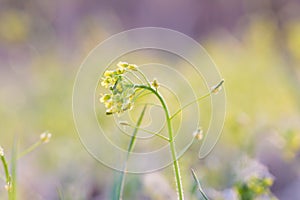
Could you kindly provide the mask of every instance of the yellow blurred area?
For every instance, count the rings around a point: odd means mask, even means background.
[[[284,64],[277,49],[277,45],[274,28],[272,21],[268,21],[264,19],[257,18],[254,22],[253,20],[246,29],[242,30],[243,34],[240,41],[228,33],[218,33],[217,37],[220,36],[217,40],[214,36],[208,39],[209,43],[205,42],[205,46],[215,61],[226,81],[225,87],[227,91],[229,115],[245,112],[253,117],[257,117],[262,115],[273,120],[280,118],[283,113],[287,114],[293,114],[297,113],[298,102],[294,99],[295,95],[294,88],[289,80],[288,74],[282,65]]]
[[[287,33],[287,41],[289,49],[293,55],[297,60],[298,64],[300,61],[300,27],[300,23],[297,21],[293,21],[295,22],[291,22],[286,25]],[[299,68],[299,65],[298,66]]]
[[[0,13],[0,25],[1,23],[0,30],[0,41],[7,43],[5,42],[11,43],[24,42],[27,38],[29,33],[30,27],[30,21],[25,13],[15,10],[7,10],[5,11]]]

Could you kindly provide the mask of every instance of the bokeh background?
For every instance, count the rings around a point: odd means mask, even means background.
[[[142,1],[99,1],[83,0],[45,1],[29,0],[25,1],[11,0],[0,0],[0,144],[5,150],[8,157],[15,137],[19,139],[19,150],[24,149],[39,139],[39,134],[48,129],[53,134],[52,141],[18,161],[18,187],[19,199],[59,199],[59,192],[67,199],[110,199],[116,175],[114,171],[99,164],[83,148],[77,135],[72,117],[72,89],[78,67],[91,49],[111,35],[128,29],[147,26],[155,26],[173,29],[188,35],[203,45],[216,63],[226,82],[227,104],[227,115],[223,132],[218,144],[210,156],[202,160],[198,160],[197,155],[198,147],[191,148],[181,160],[185,191],[190,199],[198,199],[191,194],[193,181],[190,174],[190,166],[195,169],[204,187],[210,194],[222,196],[223,199],[231,199],[224,194],[234,183],[238,173],[248,166],[264,165],[276,179],[271,189],[277,198],[285,200],[300,199],[300,161],[300,27],[300,2],[296,0],[261,0],[243,1],[236,0],[220,1],[190,0],[182,1],[162,0]],[[126,199],[174,199],[175,190],[171,166],[157,173],[140,176],[134,175],[128,176],[125,192]],[[0,199],[6,199],[5,182],[0,180]]]

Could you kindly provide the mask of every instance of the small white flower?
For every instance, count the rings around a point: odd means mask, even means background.
[[[4,151],[2,147],[0,145],[0,156],[3,157],[4,155]]]
[[[42,143],[48,143],[50,140],[52,136],[52,134],[48,132],[45,132],[40,135],[40,139]]]
[[[5,190],[10,191],[12,189],[12,185],[11,182],[7,182],[5,186],[4,185]]]
[[[201,127],[197,129],[193,134],[194,137],[198,140],[202,140],[203,138],[203,131]]]

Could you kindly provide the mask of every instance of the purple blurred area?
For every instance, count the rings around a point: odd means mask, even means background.
[[[283,23],[287,20],[299,17],[299,1],[295,0],[243,1],[235,0],[221,1],[223,0],[207,1],[192,0],[182,1],[162,0],[142,1],[118,1],[114,0],[110,1],[73,0],[57,1],[33,1],[1,0],[0,6],[2,34],[0,34],[0,52],[2,61],[9,57],[21,54],[26,53],[29,44],[40,51],[48,51],[53,47],[58,51],[68,55],[73,55],[81,44],[81,38],[89,37],[94,28],[98,30],[103,34],[98,36],[99,42],[108,36],[108,35],[129,29],[147,26],[153,26],[169,28],[182,32],[196,39],[206,36],[219,29],[223,29],[237,35],[235,27],[239,24],[247,25],[247,17],[254,15],[271,15],[276,23]],[[18,24],[11,25],[6,16],[15,13],[16,13],[15,23],[21,23],[24,27],[14,27]],[[4,69],[4,64],[0,66]]]

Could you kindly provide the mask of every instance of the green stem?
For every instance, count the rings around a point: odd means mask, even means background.
[[[184,110],[186,108],[194,103],[199,101],[209,96],[210,96],[211,92],[208,93],[192,101],[185,105],[174,113],[170,118],[171,119],[172,119],[178,114]]]
[[[9,183],[11,178],[9,173],[8,166],[7,162],[4,156],[1,156],[1,160],[3,165],[4,171],[5,173],[6,183]]]
[[[132,150],[134,146],[136,138],[136,136],[138,132],[140,126],[147,106],[145,105],[142,111],[138,120],[132,136],[128,149],[127,160],[129,156],[129,154]]]
[[[209,200],[209,199],[205,193],[202,188],[199,180],[196,175],[195,171],[192,169],[191,168],[192,175],[197,185],[197,187],[199,191],[205,200]]]
[[[8,195],[9,199],[13,199],[12,198],[11,188],[9,188],[10,187],[12,183],[11,182],[11,178],[8,168],[7,160],[6,162],[5,156],[1,156],[1,159],[3,166],[5,174],[6,181],[7,187],[8,185]]]
[[[17,136],[15,136],[13,145],[11,153],[11,167],[10,172],[11,170],[11,176],[10,195],[9,200],[16,200],[17,198],[17,165],[17,160],[18,144],[19,140],[18,140]]]
[[[27,154],[28,154],[34,150],[35,149],[42,144],[42,142],[40,139],[39,141],[35,143],[29,147],[21,153],[20,154],[17,158],[19,159],[20,158],[26,155]]]
[[[58,186],[57,188],[56,188],[59,200],[64,200],[65,199],[62,191]]]
[[[138,132],[140,126],[142,122],[142,120],[144,116],[146,109],[147,106],[145,105],[142,111],[136,124],[136,128],[134,130],[128,147],[127,152],[126,160],[125,162],[124,169],[121,175],[121,183],[119,191],[119,200],[122,200],[123,198],[123,194],[125,182],[125,174],[127,170],[127,164],[130,154],[132,151],[134,147],[136,139],[136,136]]]
[[[170,140],[170,139],[158,133],[153,132],[142,128],[140,128],[136,126],[129,124],[127,124],[128,126],[132,128],[136,128],[143,131],[153,135],[156,136],[160,137],[160,138],[169,142]]]
[[[167,123],[169,136],[169,139],[171,154],[173,160],[173,164],[176,182],[178,193],[179,200],[183,200],[184,199],[183,190],[181,179],[180,172],[179,164],[177,158],[175,146],[173,132],[172,127],[171,120],[168,108],[163,97],[160,95],[158,91],[154,89],[149,86],[143,85],[135,85],[136,88],[140,88],[145,89],[150,91],[157,96],[157,97],[162,105],[163,109],[164,109]]]
[[[183,110],[194,103],[199,101],[209,96],[213,93],[219,92],[218,91],[222,86],[224,82],[224,79],[222,79],[217,85],[213,86],[211,90],[206,94],[192,101],[185,105],[174,113],[171,117],[170,119],[172,119]]]

